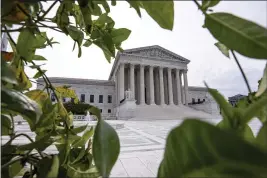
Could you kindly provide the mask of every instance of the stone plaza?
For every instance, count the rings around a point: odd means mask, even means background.
[[[182,118],[177,120],[168,120],[146,121],[107,121],[111,124],[123,124],[123,127],[116,129],[120,139],[121,150],[117,161],[113,168],[111,173],[111,177],[156,177],[158,168],[163,156],[166,138],[170,130],[175,127],[182,123]],[[34,139],[35,135],[31,132],[27,125],[24,123],[21,125],[16,125],[17,133],[24,133],[29,135]],[[260,121],[254,120],[249,124],[255,134],[257,134],[261,125]],[[29,143],[27,139],[23,137],[19,137],[12,143],[17,144],[22,144]],[[51,146],[46,149],[45,152],[50,153],[57,153],[55,146]],[[205,119],[205,121],[215,124],[222,120],[219,118],[212,119]],[[2,137],[2,144],[6,143],[8,139],[7,137]],[[84,120],[83,123],[78,124],[86,124]]]

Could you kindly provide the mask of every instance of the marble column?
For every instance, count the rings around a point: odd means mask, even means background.
[[[120,64],[119,70],[120,68],[119,73],[119,104],[121,100],[124,99],[124,92],[125,94],[124,90],[125,92],[124,85],[125,87],[124,82],[124,66],[123,62],[122,64]]]
[[[163,75],[163,69],[161,66],[159,69],[160,83],[160,105],[165,105],[164,94],[164,90]]]
[[[144,105],[145,103],[145,93],[144,88],[145,90],[144,75],[144,66],[142,65],[140,65],[140,105]]]
[[[160,85],[159,80],[159,70],[158,68],[154,68],[154,85],[155,83],[154,88],[155,97],[154,100],[155,98],[155,103],[156,105],[160,105],[160,87],[159,83]]]
[[[181,98],[181,103],[184,104],[184,91],[182,81],[182,71],[181,71],[179,76],[180,82]]]
[[[155,104],[154,93],[154,77],[153,73],[154,75],[153,71],[154,67],[152,66],[150,66],[149,69],[149,77],[150,87],[149,85],[150,93],[149,91],[150,95],[150,105],[154,105]]]
[[[135,98],[135,87],[134,83],[135,79],[134,74],[135,65],[134,64],[130,64],[130,89],[133,95],[133,98]]]
[[[176,69],[176,76],[177,90],[177,97],[178,105],[180,105],[182,103],[181,98],[181,87],[180,74],[180,70],[178,69]]]
[[[188,99],[187,101],[188,97],[188,87],[187,74],[187,70],[184,70],[183,74],[184,80],[184,86],[185,100],[185,105],[188,105]]]
[[[168,68],[168,85],[169,99],[169,105],[173,105],[173,94],[172,79],[172,73],[170,72],[172,72],[171,68]]]

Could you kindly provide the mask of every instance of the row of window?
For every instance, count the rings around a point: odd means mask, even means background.
[[[90,95],[89,101],[91,102],[89,103],[94,103],[95,98],[94,95]],[[80,99],[81,102],[85,102],[85,94],[81,94]],[[103,95],[99,95],[98,102],[99,103],[103,103]],[[108,103],[112,103],[112,95],[108,95],[107,97]],[[51,100],[54,102],[55,101],[55,97],[53,93],[51,96]],[[63,102],[67,101],[65,100],[67,99],[63,98]],[[74,100],[72,97],[71,101],[73,102]]]
[[[89,101],[91,102],[89,103],[94,103],[95,102],[95,98],[94,95],[90,95]],[[99,95],[98,99],[98,103],[103,103],[103,95]],[[85,94],[81,94],[80,100],[81,102],[85,102]],[[108,103],[112,103],[112,96],[110,95],[106,96],[109,97],[107,99]]]

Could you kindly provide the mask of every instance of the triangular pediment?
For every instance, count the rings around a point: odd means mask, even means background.
[[[131,49],[125,50],[124,49],[123,53],[130,54],[134,55],[143,56],[154,58],[169,59],[174,59],[183,62],[187,62],[187,63],[191,62],[187,59],[172,52],[164,48],[157,45],[153,46],[150,46],[138,48]]]

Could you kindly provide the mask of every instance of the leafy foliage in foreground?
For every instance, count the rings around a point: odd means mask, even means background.
[[[64,106],[68,112],[72,112],[73,114],[82,115],[86,115],[87,111],[91,106],[90,104],[84,103],[75,103],[77,104],[70,102],[66,102],[68,103],[64,103]]]
[[[114,29],[115,21],[109,16],[110,6],[106,0],[99,1],[69,0],[55,0],[48,9],[44,9],[41,1],[27,2],[22,2],[14,0],[3,0],[1,9],[2,31],[8,34],[12,52],[1,51],[1,98],[1,136],[9,136],[10,140],[1,146],[2,164],[1,177],[14,177],[19,174],[25,177],[97,177],[101,176],[108,177],[118,157],[120,149],[119,139],[116,131],[101,118],[99,109],[89,105],[89,112],[97,116],[98,122],[95,129],[85,126],[73,127],[73,114],[68,111],[62,102],[62,97],[72,97],[78,102],[76,94],[68,87],[54,87],[46,75],[46,70],[41,69],[41,65],[34,63],[47,60],[42,56],[34,54],[36,51],[48,47],[58,43],[39,29],[48,28],[65,34],[74,40],[74,48],[78,46],[78,58],[82,55],[82,46],[89,47],[93,44],[101,48],[108,62],[115,56],[116,50],[121,50],[121,43],[129,37],[131,31],[124,28]],[[221,108],[223,120],[216,126],[194,119],[187,120],[181,125],[173,129],[168,136],[164,156],[158,172],[158,177],[202,177],[206,176],[229,177],[266,177],[267,155],[267,124],[266,67],[257,94],[251,92],[247,100],[240,102],[237,108],[232,108],[216,90],[208,89]],[[246,77],[234,53],[237,52],[248,57],[267,60],[267,32],[266,28],[249,21],[228,13],[208,13],[221,1],[217,0],[203,0],[201,6],[197,1],[193,1],[205,16],[204,26],[218,41],[216,45],[222,53],[229,57],[229,50],[235,59],[250,90]],[[172,30],[174,21],[174,6],[172,1],[132,1],[126,0],[141,18],[144,9],[163,29]],[[42,90],[27,91],[33,86],[25,72],[26,65],[37,71],[34,78],[42,77],[46,84]],[[30,128],[36,135],[34,140],[26,134],[15,132],[14,116],[18,115],[26,120]],[[263,125],[255,137],[247,123],[256,117],[259,118]],[[19,145],[12,144],[17,137],[24,137],[29,140],[29,144]],[[55,145],[58,151],[55,155],[45,153],[44,150],[51,145]],[[51,18],[46,16],[52,8],[58,5],[56,15]],[[19,36],[16,41],[12,39],[11,32],[19,32]],[[52,104],[51,93],[55,96],[57,102]],[[22,171],[25,166],[30,167],[27,171]],[[112,0],[111,5],[116,5],[117,1]],[[8,26],[14,26],[10,31]]]
[[[267,43],[266,28],[260,26],[254,23],[227,13],[215,13],[207,14],[209,8],[215,6],[220,1],[208,1],[204,0],[201,5],[194,1],[199,8],[205,14],[205,23],[204,25],[219,42],[215,44],[224,55],[229,58],[230,49],[241,71],[249,91],[249,95],[238,103],[236,108],[232,107],[224,98],[220,93],[212,89],[208,89],[209,92],[219,105],[221,109],[223,120],[216,126],[195,119],[189,118],[180,125],[172,130],[167,138],[164,156],[158,171],[158,177],[255,177],[267,177],[267,172],[266,168],[267,164],[267,110],[266,68],[257,93],[251,92],[245,75],[233,51],[236,51],[246,56],[261,59],[267,59],[266,52]],[[252,120],[257,118],[262,122],[262,126],[258,134],[255,137],[248,123]]]

